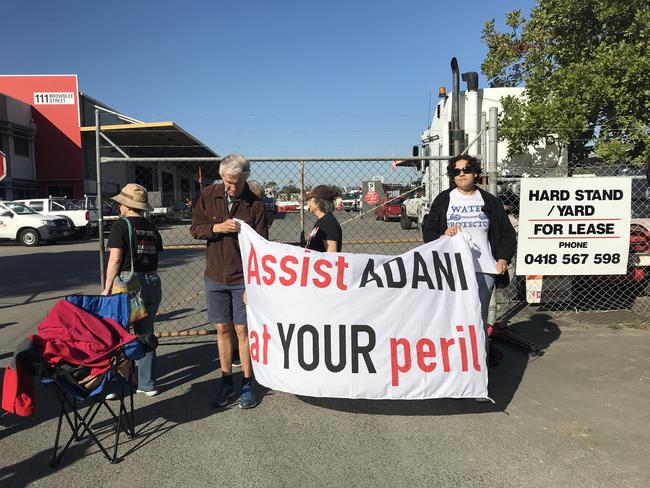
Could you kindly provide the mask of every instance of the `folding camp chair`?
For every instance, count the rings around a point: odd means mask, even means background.
[[[141,358],[144,353],[142,346],[139,341],[132,341],[116,349],[110,357],[110,367],[96,376],[90,375],[91,368],[62,362],[51,368],[43,367],[42,381],[45,386],[53,390],[59,404],[59,416],[51,460],[51,466],[56,468],[73,441],[82,441],[87,434],[111,463],[118,462],[117,453],[121,430],[129,437],[135,437],[134,403],[133,398],[134,380],[132,360]],[[67,301],[99,318],[111,318],[126,330],[128,326],[129,308],[128,296],[124,294],[107,296],[90,296],[76,295],[65,298]],[[93,422],[103,406],[115,424],[113,431],[114,441],[111,455],[93,429]],[[64,417],[71,431],[70,436],[64,446],[59,450]],[[116,394],[119,405],[115,411],[108,402],[106,397],[110,393]]]
[[[56,467],[73,441],[82,441],[87,433],[108,460],[112,463],[117,462],[117,452],[121,430],[129,437],[135,437],[135,428],[132,386],[132,373],[128,373],[125,379],[119,371],[120,365],[129,361],[124,355],[124,351],[120,352],[114,356],[116,362],[111,368],[92,380],[93,389],[87,389],[74,380],[75,374],[81,371],[81,367],[74,367],[63,370],[61,365],[51,372],[44,372],[42,380],[46,387],[52,388],[60,406],[56,434],[51,459],[51,466]],[[115,423],[112,456],[106,449],[93,429],[93,423],[102,406],[106,409]],[[71,430],[70,437],[59,452],[59,445],[64,417]],[[119,404],[117,412],[111,407],[106,399],[107,393],[116,391]],[[128,408],[126,400],[127,394],[129,399]]]

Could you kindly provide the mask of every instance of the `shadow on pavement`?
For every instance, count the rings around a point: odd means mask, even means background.
[[[165,342],[161,344],[157,361],[158,373],[158,385],[162,398],[149,400],[145,405],[139,405],[135,413],[137,435],[122,456],[126,456],[153,442],[180,424],[188,423],[208,417],[238,406],[238,400],[223,408],[216,408],[212,406],[218,382],[216,373],[220,367],[215,340],[188,347],[172,352],[160,354],[166,347]],[[269,390],[257,386],[256,391],[256,399],[260,405]],[[236,392],[241,384],[241,373],[235,372],[234,377]],[[181,389],[172,396],[166,397],[165,392],[173,389]],[[214,373],[214,378],[197,382],[195,380]]]
[[[40,302],[39,295],[51,293],[58,293],[65,296],[93,284],[97,284],[97,289],[99,293],[99,262],[97,250],[67,250],[63,252],[34,252],[29,254],[0,257],[0,268],[4,277],[11,277],[28,276],[30,279],[20,280],[4,279],[0,281],[0,296],[4,300],[16,297],[28,297],[21,300],[21,304]],[[191,252],[162,252],[161,257],[160,268],[166,268],[180,266],[196,258]],[[1,307],[7,308],[16,304]]]
[[[497,367],[492,370],[489,379],[490,389],[490,396],[495,400],[494,411],[505,411],[512,400],[524,375],[525,371],[530,361],[544,361],[544,356],[530,356],[525,352],[502,341],[495,341],[505,358]],[[544,351],[548,349],[552,343],[560,337],[561,331],[557,324],[551,321],[551,316],[544,313],[535,313],[525,320],[511,325],[510,330],[518,337],[534,344]]]
[[[203,270],[205,257],[205,253],[204,249],[170,249],[162,252],[159,256],[159,271],[169,268],[173,269],[178,266],[191,262],[196,262],[201,268],[199,274],[191,279],[198,279],[202,285],[203,279]]]
[[[472,399],[458,399],[404,400],[361,400],[330,398],[317,398],[298,396],[300,400],[315,406],[344,412],[381,415],[420,416],[428,415],[432,416],[498,412],[506,412],[508,406],[516,393],[530,359],[528,354],[522,350],[513,348],[504,343],[499,343],[498,348],[503,354],[503,360],[496,366],[489,369],[489,395],[496,403],[479,403]],[[546,314],[535,314],[525,321],[517,323],[511,328],[516,335],[537,345],[541,350],[546,350],[552,342],[558,339],[561,333],[559,327],[550,320],[550,316]],[[544,360],[543,356],[534,360]]]
[[[188,423],[214,415],[237,406],[237,402],[223,409],[214,409],[211,404],[217,383],[216,373],[220,366],[214,340],[170,351],[164,341],[158,349],[158,374],[161,396],[149,399],[138,395],[135,413],[138,434],[134,439],[121,441],[119,451],[121,457],[128,456],[156,441],[180,424]],[[359,400],[298,397],[306,403],[323,408],[346,412],[382,415],[454,415],[471,413],[504,412],[515,395],[529,361],[528,354],[501,344],[504,358],[500,365],[490,370],[490,395],[497,403],[477,403],[471,399],[459,400],[448,399],[428,400]],[[39,402],[36,414],[31,418],[23,418],[7,415],[0,418],[0,440],[15,436],[44,422],[49,424],[43,428],[45,450],[41,445],[33,447],[38,452],[21,461],[3,468],[0,474],[2,486],[25,486],[52,473],[49,463],[50,448],[55,432],[58,406],[51,395],[45,393],[43,387],[38,387]],[[538,313],[526,320],[515,324],[512,329],[517,335],[536,344],[542,349],[547,349],[560,335],[559,327],[551,321],[548,315]],[[107,462],[89,439],[73,444],[61,463],[60,470],[86,456],[95,456],[97,462]],[[106,420],[99,420],[93,424],[100,432],[102,440],[109,437],[111,423]],[[258,386],[256,392],[257,402],[262,403],[269,390]],[[214,379],[195,381],[215,372]],[[241,381],[241,375],[236,373],[235,382],[237,387]]]
[[[59,292],[84,287],[93,282],[99,283],[98,255],[97,251],[84,250],[61,252],[37,252],[29,254],[4,257],[0,257],[0,268],[5,276],[29,276],[29,280],[2,280],[0,287],[0,296],[7,298],[34,294],[35,289],[40,293]]]
[[[125,436],[120,439],[119,456],[123,458],[156,441],[177,426],[217,414],[225,410],[211,407],[217,383],[217,371],[220,367],[216,349],[216,341],[208,341],[194,345],[190,344],[183,349],[167,352],[168,346],[163,342],[159,347],[157,360],[160,396],[149,399],[143,395],[136,394],[135,418],[137,436],[130,440]],[[42,449],[43,445],[49,446],[24,460],[6,467],[0,471],[0,482],[2,486],[25,486],[52,473],[49,466],[50,446],[53,445],[59,407],[53,396],[42,387],[37,386],[38,406],[35,415],[29,418],[22,418],[12,415],[6,415],[0,418],[0,440],[19,435],[21,431],[33,428],[42,423],[48,422],[46,426],[42,426],[44,441],[33,449]],[[94,456],[97,463],[107,462],[91,440],[86,438],[80,442],[73,444],[63,458],[58,469],[62,469],[84,457]],[[92,424],[98,430],[100,439],[111,445],[113,423],[104,415]],[[255,393],[260,403],[268,390],[258,388]],[[214,379],[195,381],[214,372]],[[235,386],[241,383],[240,374],[235,373]],[[236,400],[232,405],[239,406]]]
[[[172,320],[190,312],[195,312],[195,309],[191,308],[183,308],[177,309],[169,312],[161,313],[156,315],[156,323],[164,322],[167,321]]]
[[[45,478],[57,471],[50,467],[51,457],[51,447],[40,451],[29,458],[0,470],[0,484],[5,488],[20,488],[28,486],[37,481]],[[63,468],[66,459],[78,459],[90,455],[85,452],[89,445],[86,440],[81,442],[71,444],[66,454],[62,463]],[[106,462],[100,451],[96,449],[98,456],[102,458]]]

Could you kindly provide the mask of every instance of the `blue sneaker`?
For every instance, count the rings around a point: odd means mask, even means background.
[[[232,385],[227,383],[221,382],[219,389],[218,388],[216,398],[212,406],[219,407],[223,407],[227,405],[236,395],[234,389]]]
[[[253,408],[257,405],[257,401],[255,399],[253,392],[253,383],[254,382],[250,381],[242,386],[239,403],[240,403],[240,408],[246,409]]]

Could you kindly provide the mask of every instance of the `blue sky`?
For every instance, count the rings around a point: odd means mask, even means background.
[[[441,2],[421,0],[383,1],[299,0],[199,1],[135,1],[113,0],[109,2],[3,0],[1,8],[3,23],[0,35],[4,47],[0,69],[2,74],[79,74],[80,90],[127,114],[145,121],[173,120],[221,154],[240,152],[248,156],[348,156],[407,155],[427,125],[430,91],[434,102],[439,85],[451,90],[450,58],[456,56],[462,71],[478,71],[486,50],[479,37],[484,21],[494,17],[502,27],[505,12],[519,7],[527,15],[534,4],[532,0]]]

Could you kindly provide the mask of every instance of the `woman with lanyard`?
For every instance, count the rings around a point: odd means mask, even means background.
[[[325,185],[320,185],[313,188],[311,192],[311,196],[307,203],[308,209],[318,219],[315,223],[307,238],[306,248],[309,249],[322,252],[340,252],[342,247],[342,230],[340,225],[332,213],[334,210],[334,200],[336,196],[335,192],[329,187]]]
[[[423,224],[423,232],[424,242],[429,242],[443,236],[455,236],[459,231],[463,233],[471,248],[475,269],[487,348],[487,319],[490,300],[496,282],[506,287],[509,279],[507,272],[508,265],[516,250],[516,233],[500,200],[476,185],[481,172],[480,162],[472,156],[461,155],[451,159],[448,165],[448,174],[453,180],[453,187],[442,192],[434,199],[428,215]]]
[[[110,295],[115,278],[121,273],[129,273],[131,269],[131,261],[141,289],[141,295],[146,308],[147,316],[133,324],[136,334],[153,333],[155,317],[162,298],[161,283],[157,270],[158,264],[158,253],[163,250],[161,237],[154,224],[144,216],[144,211],[154,210],[148,202],[147,190],[142,185],[129,183],[112,199],[119,204],[121,218],[115,222],[111,228],[107,246],[110,250],[105,285],[102,295]],[[158,394],[155,383],[155,351],[150,351],[138,363],[138,392],[150,396]],[[134,256],[131,256],[131,249],[135,249]]]

